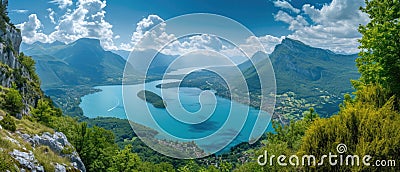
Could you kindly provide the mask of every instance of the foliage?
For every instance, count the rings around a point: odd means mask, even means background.
[[[268,143],[274,143],[272,144],[280,143],[284,143],[286,144],[288,148],[297,150],[296,149],[301,145],[301,138],[303,137],[306,130],[311,123],[312,121],[311,122],[305,119],[297,121],[291,121],[289,125],[285,125],[283,126],[279,123],[276,121],[272,121],[273,126],[275,133],[267,133],[267,139]]]
[[[20,62],[28,71],[30,75],[30,76],[34,81],[35,82],[40,82],[39,78],[35,71],[36,70],[35,66],[35,62],[31,57],[27,56],[26,57],[23,53],[19,53],[21,54],[18,57],[18,58]]]
[[[6,77],[10,77],[12,75],[13,71],[13,69],[7,65],[2,62],[0,62],[0,73],[2,73],[6,75]]]
[[[305,122],[306,121],[311,122],[319,118],[319,115],[315,112],[314,108],[310,108],[308,112],[304,112],[303,114]]]
[[[191,172],[195,171],[198,172],[202,172],[211,171],[209,172],[218,171],[224,171],[229,170],[231,169],[231,165],[228,163],[223,162],[224,169],[217,169],[216,167],[212,166],[207,167],[201,166],[194,161],[195,160],[191,160],[183,166],[180,167],[176,170],[179,172]]]
[[[357,89],[361,85],[372,84],[370,83],[380,84],[391,92],[392,95],[396,95],[397,98],[400,97],[400,50],[400,41],[399,36],[400,25],[399,21],[400,13],[400,1],[386,0],[370,0],[366,2],[366,7],[360,9],[370,16],[371,20],[367,25],[359,27],[359,32],[364,36],[358,41],[361,43],[360,50],[361,48],[360,56],[357,60],[357,66],[361,75],[360,81],[353,82]]]
[[[6,6],[2,4],[0,4],[0,30],[4,32],[6,32],[6,24],[9,23],[10,23],[10,18],[8,16],[7,10],[7,6]]]
[[[74,119],[70,117],[63,116],[61,117],[57,117],[54,119],[53,126],[58,131],[65,133],[68,139],[73,145],[84,163],[88,171],[106,171],[111,165],[112,157],[118,148],[114,141],[114,135],[109,131],[95,126],[92,128],[87,128],[87,123],[79,123]]]
[[[20,94],[16,89],[12,88],[11,87],[5,95],[4,102],[2,103],[2,107],[8,112],[13,115],[15,115],[21,112],[21,111],[24,106],[23,101],[22,103],[22,98]]]
[[[37,106],[36,108],[32,110],[33,117],[40,122],[44,123],[46,125],[50,125],[52,121],[52,117],[58,117],[62,115],[62,113],[51,105],[51,101],[44,99],[40,99],[37,104]]]
[[[267,137],[265,140],[265,145],[259,149],[255,149],[255,153],[253,157],[253,161],[244,164],[235,169],[235,171],[292,171],[294,170],[293,166],[282,166],[276,163],[276,162],[271,165],[269,163],[265,166],[261,166],[256,162],[258,157],[265,154],[266,151],[268,155],[286,155],[284,156],[296,155],[297,151],[302,145],[302,139],[306,131],[310,125],[312,125],[315,120],[318,120],[318,117],[313,120],[309,120],[309,118],[305,118],[297,121],[292,121],[287,125],[283,125],[276,121],[271,121],[275,132],[267,133]],[[314,117],[318,115],[314,112],[311,108],[309,112],[304,112],[304,114],[310,113],[315,115]]]
[[[111,167],[108,168],[109,171],[118,171],[122,172],[129,171],[133,171],[134,169],[138,170],[142,162],[141,161],[137,154],[132,153],[132,147],[130,144],[123,149],[118,151],[117,153],[112,159]]]
[[[14,118],[7,114],[4,118],[4,119],[0,121],[0,125],[4,128],[13,132],[16,131],[16,124]]]
[[[112,158],[113,153],[117,150],[117,146],[114,142],[114,136],[111,132],[101,128],[95,126],[95,127],[87,129],[83,142],[82,151],[78,152],[87,168],[88,171],[105,171],[111,166]]]
[[[96,126],[112,131],[115,136],[115,138],[116,142],[120,145],[126,140],[130,140],[134,137],[136,136],[131,127],[127,119],[122,119],[111,117],[99,117],[95,118],[85,119],[82,121],[87,122],[89,128],[90,127]],[[123,148],[123,145],[119,147]]]
[[[365,155],[371,155],[375,160],[380,159],[396,159],[400,153],[400,130],[397,129],[400,127],[400,114],[394,110],[393,102],[393,98],[389,99],[382,107],[377,107],[374,100],[375,95],[365,92],[366,88],[364,91],[358,93],[364,95],[371,95],[371,101],[367,101],[345,102],[345,106],[341,110],[339,114],[327,119],[320,119],[315,121],[306,132],[299,154],[311,154],[320,157],[326,155],[330,152],[336,152],[336,146],[340,143],[346,144],[348,150],[345,154],[354,155],[358,155],[362,157]],[[327,162],[322,166],[318,167],[322,170],[354,170],[375,171],[379,169],[366,166],[330,166]],[[377,90],[375,88],[371,90]]]

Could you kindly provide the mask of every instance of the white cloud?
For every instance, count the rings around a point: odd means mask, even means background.
[[[47,10],[49,13],[49,18],[51,22],[51,23],[56,24],[55,17],[55,11],[53,9],[49,8]]]
[[[57,5],[59,5],[57,6],[61,9],[65,9],[67,7],[72,5],[73,4],[72,0],[53,0],[48,3],[53,3]]]
[[[271,35],[267,35],[258,37],[254,36],[251,36],[247,38],[245,43],[238,45],[239,48],[245,52],[247,52],[249,57],[250,57],[255,53],[259,51],[263,51],[269,54],[273,52],[275,48],[275,46],[281,43],[281,42],[284,38],[284,36],[280,37],[276,37]],[[237,56],[241,55],[241,52],[236,48],[232,49],[228,49],[222,50],[231,56]],[[264,48],[260,47],[260,42],[263,47]]]
[[[49,35],[54,39],[62,42],[69,43],[78,39],[87,37],[99,39],[105,49],[114,49],[116,48],[113,43],[113,36],[112,25],[105,20],[105,13],[104,9],[106,6],[106,1],[98,0],[79,0],[75,9],[65,13],[60,19],[57,26],[55,27],[55,31]]]
[[[146,18],[143,18],[142,20],[137,23],[137,26],[135,31],[131,39],[133,43],[135,43],[139,42],[148,31],[157,25],[165,21],[157,15],[150,15]],[[155,32],[161,33],[160,34],[164,31],[165,27],[161,24],[158,28],[160,29]]]
[[[12,12],[19,13],[20,14],[24,14],[30,11],[22,9],[17,9],[19,10],[12,10]]]
[[[166,24],[165,24],[163,19],[156,15],[150,15],[146,18],[143,18],[139,23],[138,21],[137,26],[135,31],[131,39],[132,42],[131,45],[136,45],[140,40],[140,48],[150,49],[154,49],[158,50],[160,48],[165,44],[175,39],[175,36],[172,34],[167,34],[165,28]]]
[[[335,25],[335,23],[340,22],[346,21],[347,22],[352,22],[367,21],[368,16],[364,13],[363,13],[358,9],[362,6],[365,6],[365,2],[362,0],[334,0],[329,4],[325,4],[321,9],[317,9],[309,4],[305,4],[303,7],[303,11],[308,15],[309,15],[312,20],[317,23],[327,25]]]
[[[288,9],[296,13],[299,13],[300,11],[299,9],[295,8],[288,2],[284,0],[282,1],[278,0],[273,2],[275,7],[278,7],[284,9]]]
[[[294,31],[294,32],[287,37],[299,40],[312,46],[331,50],[335,52],[344,53],[357,53],[359,44],[357,40],[362,36],[357,30],[359,24],[364,24],[368,23],[369,19],[367,15],[359,11],[359,7],[365,5],[363,0],[334,0],[329,4],[324,4],[320,10],[309,4],[304,4],[302,10],[305,14],[294,16],[296,17],[291,16],[287,13],[283,12],[279,12],[275,16],[275,20],[284,22],[290,24],[288,29]],[[308,17],[312,22],[309,24],[303,17]]]
[[[113,50],[117,49],[131,51],[140,40],[141,42],[140,47],[135,47],[142,50],[147,49],[155,49],[157,50],[168,43],[170,44],[165,47],[162,52],[171,55],[181,55],[192,51],[203,50],[208,50],[217,51],[229,56],[244,56],[238,48],[223,41],[215,36],[206,34],[187,37],[177,40],[173,34],[169,34],[166,30],[166,25],[163,19],[156,15],[150,15],[137,23],[137,27],[133,33],[129,43],[123,43],[118,46],[114,45],[113,40],[119,39],[121,35],[114,35],[112,29],[112,25],[105,20],[105,13],[106,1],[96,0],[79,0],[76,5],[76,9],[66,10],[65,14],[60,17],[56,22],[55,17],[55,12],[52,8],[47,9],[49,13],[49,19],[56,24],[54,31],[47,35],[40,30],[42,26],[40,21],[34,13],[29,17],[29,21],[17,25],[22,31],[24,43],[33,43],[37,41],[44,42],[53,42],[57,40],[65,43],[69,43],[81,38],[87,37],[100,39],[103,47],[108,50]],[[264,45],[266,52],[271,53],[277,43],[278,45],[283,38],[278,38],[268,35],[259,38],[259,41]],[[241,45],[237,46],[248,51],[250,56],[257,51],[262,50],[258,47],[256,37],[250,37]]]
[[[256,52],[261,50],[258,43],[259,40],[264,47],[267,53],[271,53],[274,49],[275,45],[279,44],[284,37],[279,38],[269,35],[259,37],[257,41],[255,36],[249,38],[242,44],[235,47],[227,42],[220,39],[216,36],[207,34],[193,35],[178,39],[173,34],[169,34],[166,30],[166,24],[163,19],[156,15],[150,15],[138,22],[135,32],[132,33],[131,43],[123,43],[117,48],[130,51],[136,48],[140,50],[149,49],[154,49],[158,50],[159,48],[163,47],[162,53],[170,55],[181,55],[189,52],[201,50],[207,50],[216,51],[231,57],[236,56],[243,56],[242,52],[237,48],[240,48],[251,53],[248,55],[252,56]],[[140,45],[135,47],[140,40]],[[167,44],[168,46],[162,47]]]
[[[29,20],[26,22],[16,25],[16,27],[20,29],[22,33],[22,35],[23,41],[30,44],[36,42],[36,41],[45,42],[49,42],[51,41],[49,37],[45,34],[41,32],[40,27],[41,29],[42,25],[36,14],[32,14],[28,16]]]
[[[264,35],[266,36],[258,37],[258,38],[261,43],[264,47],[265,51],[269,54],[273,52],[275,48],[276,45],[280,44],[283,39],[285,38],[284,36],[280,37],[277,37],[269,35]]]
[[[137,24],[137,26],[131,37],[131,42],[127,43],[121,43],[119,47],[118,48],[123,50],[130,51],[134,49],[132,48],[137,48],[141,50],[146,49],[153,49],[157,50],[163,46],[165,44],[175,39],[175,35],[166,33],[165,28],[165,24],[163,19],[156,15],[149,15],[148,17],[144,18],[140,21]],[[139,42],[141,42],[139,46],[135,47]]]
[[[216,51],[218,52],[222,50],[227,48],[227,44],[217,37],[213,35],[206,34],[202,34],[200,35],[194,35],[182,38],[171,43],[163,49],[162,53],[173,55],[180,55],[188,53],[194,51],[205,50]],[[206,54],[207,51],[202,52]]]
[[[105,14],[106,0],[78,0],[74,9],[67,9],[65,13],[61,16],[56,23],[54,16],[55,15],[54,10],[48,8],[50,21],[56,24],[54,31],[47,35],[39,31],[41,23],[35,14],[31,15],[28,22],[25,22],[18,25],[22,28],[21,30],[24,37],[23,41],[26,43],[32,43],[36,41],[45,42],[53,42],[57,40],[65,43],[69,43],[81,38],[92,38],[99,39],[103,47],[108,50],[117,49],[113,42],[114,36],[112,29],[113,26],[105,20]],[[62,2],[60,1],[51,1],[54,2]],[[40,37],[36,35],[41,35]],[[65,1],[68,5],[67,1]]]
[[[173,34],[169,34],[165,29],[165,24],[163,19],[156,15],[150,15],[138,22],[130,42],[115,46],[113,41],[121,37],[118,35],[114,35],[111,24],[105,20],[105,14],[106,0],[77,0],[75,8],[65,8],[73,5],[72,0],[52,0],[51,3],[54,3],[65,9],[63,14],[56,21],[54,9],[48,8],[48,17],[52,23],[56,25],[53,32],[47,35],[41,31],[42,26],[40,21],[35,14],[30,15],[28,21],[17,25],[22,31],[23,41],[27,43],[32,43],[36,41],[47,42],[52,42],[57,40],[65,43],[69,43],[78,39],[86,37],[100,39],[104,48],[109,50],[114,49],[132,50],[139,40],[142,40],[141,48],[156,48],[176,38]],[[328,49],[337,52],[352,53],[356,53],[358,44],[357,40],[361,37],[357,30],[359,24],[366,24],[369,20],[368,16],[359,11],[359,7],[365,5],[363,0],[334,0],[329,4],[323,5],[320,9],[308,4],[303,5],[301,12],[292,6],[288,1],[282,0],[278,0],[273,3],[278,8],[291,10],[286,12],[281,10],[274,14],[275,20],[288,23],[288,29],[294,32],[286,37],[299,40],[312,46]],[[199,49],[211,49],[232,54],[232,55],[241,53],[236,49],[226,45],[218,39],[208,35],[198,35],[191,38],[187,38],[172,42],[164,51],[173,54],[184,53],[190,50]],[[276,45],[280,43],[283,37],[280,38],[267,35],[259,37],[259,41],[264,45],[266,53],[271,53]],[[251,37],[238,47],[245,48],[252,52],[259,51],[254,47],[255,37]],[[15,12],[27,12],[23,10],[15,10]],[[158,28],[150,29],[159,24]]]
[[[280,10],[274,17],[276,21],[281,21],[289,24],[289,30],[293,30],[292,31],[305,27],[303,26],[306,26],[310,24],[305,20],[303,16],[299,15],[298,15],[295,17],[290,16],[289,14]]]

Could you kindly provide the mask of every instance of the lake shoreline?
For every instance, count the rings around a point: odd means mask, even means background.
[[[250,111],[246,111],[248,115],[238,112],[232,115],[234,118],[238,118],[230,127],[236,128],[242,126],[244,127],[239,130],[238,137],[232,137],[234,138],[232,142],[225,146],[223,152],[227,152],[231,148],[243,142],[248,142],[250,137],[258,138],[258,136],[251,135],[254,124],[253,124],[257,119],[259,110],[253,108],[235,101],[231,101],[217,95],[218,104],[222,103],[222,106],[217,108],[215,112],[220,115],[211,115],[211,117],[206,123],[202,123],[194,126],[178,124],[170,119],[171,118],[166,111],[167,110],[153,107],[151,103],[145,102],[150,110],[156,114],[155,118],[159,118],[158,124],[156,125],[148,123],[149,121],[142,119],[141,110],[134,110],[134,114],[130,114],[127,116],[124,108],[123,104],[108,112],[106,111],[115,106],[118,102],[117,98],[126,105],[126,102],[122,100],[122,85],[109,85],[107,86],[97,86],[96,89],[101,89],[102,91],[82,97],[82,102],[80,106],[83,110],[85,116],[89,118],[104,117],[113,117],[121,119],[134,119],[134,122],[153,129],[158,132],[160,126],[168,132],[172,132],[173,135],[178,134],[177,138],[183,138],[188,137],[188,139],[201,138],[213,133],[224,124],[225,119],[230,112],[229,109],[230,106],[239,107],[247,109],[248,107]],[[192,108],[192,112],[196,112],[200,105],[198,101],[198,96],[203,90],[196,88],[179,88],[182,90],[184,106],[186,108]],[[203,148],[207,147],[206,152],[212,152],[216,145],[212,143],[228,139],[223,137],[225,139],[218,138],[214,141],[204,142],[197,142],[196,144]],[[151,88],[145,88],[159,95],[161,90],[155,87],[159,81],[147,83]],[[143,99],[137,98],[137,91],[133,96],[131,96],[127,99],[136,99],[134,100],[140,104],[134,103],[133,106],[142,106]],[[163,135],[158,135],[157,138],[170,140],[170,138]],[[268,128],[261,133],[272,131],[272,128],[268,126]],[[241,118],[250,118],[250,120],[246,120],[242,122]],[[138,91],[143,90],[143,86],[138,87]],[[181,141],[178,139],[173,139],[173,141]],[[128,85],[128,87],[133,87],[137,85],[132,86]],[[270,114],[267,118],[271,118]],[[168,96],[168,88],[167,91]]]

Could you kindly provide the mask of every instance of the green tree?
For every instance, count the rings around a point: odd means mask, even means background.
[[[187,161],[189,162],[183,166],[179,167],[177,171],[182,172],[189,172],[198,171],[196,172],[201,171],[205,171],[205,169],[198,165],[194,160],[189,160],[191,161]]]
[[[303,113],[304,119],[306,121],[311,122],[317,119],[318,117],[319,119],[319,115],[315,112],[314,108],[309,108],[309,111],[307,111]]]
[[[353,81],[356,88],[361,89],[363,85],[374,84],[380,84],[384,87],[389,89],[392,95],[396,95],[396,97],[400,97],[400,31],[400,25],[399,21],[400,13],[400,1],[396,0],[366,0],[366,7],[360,9],[364,12],[368,14],[371,19],[367,25],[359,27],[359,32],[363,35],[359,42],[361,43],[359,56],[361,57],[356,60],[361,77],[359,81]]]
[[[297,150],[301,143],[301,138],[303,137],[306,130],[310,124],[310,123],[303,119],[303,120],[296,121],[292,121],[287,125],[283,125],[276,121],[272,121],[273,126],[275,133],[267,133],[267,138],[268,144],[279,144],[284,143],[288,147],[291,149]]]
[[[113,155],[111,167],[108,168],[109,171],[116,171],[123,172],[136,171],[141,168],[142,162],[138,155],[134,153],[132,153],[132,147],[130,144],[123,149],[118,151],[118,152],[114,157]]]
[[[22,101],[22,98],[19,92],[16,90],[12,88],[10,88],[6,94],[5,97],[5,101],[3,105],[4,109],[8,111],[10,114],[15,115],[19,113],[21,113],[22,108],[23,110],[24,105]]]
[[[35,61],[31,58],[33,57],[25,56],[24,53],[20,53],[20,55],[18,57],[20,62],[28,71],[30,75],[35,82],[40,82],[39,78],[35,71],[36,71],[35,65]]]
[[[78,152],[84,163],[88,171],[105,171],[111,167],[112,158],[115,153],[118,149],[118,148],[114,141],[114,136],[112,132],[96,126],[92,128],[87,128],[86,135],[85,133],[82,150]]]
[[[46,125],[51,125],[52,117],[60,115],[57,113],[59,113],[50,103],[50,102],[44,99],[40,99],[37,104],[37,106],[36,108],[32,110],[33,117],[38,120],[38,121],[43,123]]]

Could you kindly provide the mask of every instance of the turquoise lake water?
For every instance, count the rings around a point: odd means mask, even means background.
[[[167,103],[168,110],[156,108],[137,97],[136,93],[143,89],[143,85],[135,85],[125,86],[124,91],[128,90],[130,96],[123,98],[122,94],[123,90],[121,85],[115,85],[111,86],[102,86],[94,87],[103,91],[84,96],[80,105],[83,110],[85,116],[92,118],[100,116],[105,117],[115,117],[123,119],[127,119],[159,131],[161,134],[155,136],[161,139],[165,139],[181,141],[189,141],[195,139],[196,144],[207,152],[213,152],[223,145],[222,153],[242,142],[248,142],[250,138],[254,138],[254,131],[258,129],[264,132],[272,131],[271,125],[264,131],[264,126],[259,126],[255,127],[255,122],[260,115],[265,115],[269,122],[270,115],[263,111],[223,98],[216,96],[214,99],[213,93],[209,92],[204,95],[203,104],[199,104],[199,96],[203,90],[195,88],[187,88],[183,87],[177,88],[163,89],[163,95],[167,95],[171,94],[175,91],[179,90],[179,100],[164,98]],[[161,95],[161,89],[155,87],[161,81],[155,81],[146,84],[146,89]],[[171,116],[169,112],[174,111],[179,111],[179,107],[171,106],[180,103],[187,112],[176,116]],[[214,133],[220,133],[216,137],[211,137],[207,140],[200,139],[211,135]],[[185,121],[201,122],[197,124],[189,124],[176,120],[178,119]],[[147,109],[153,114],[151,119],[145,115]],[[225,141],[234,139],[228,145],[224,145]],[[128,116],[126,113],[124,107],[124,102],[127,108]],[[210,103],[213,98],[217,104]],[[143,108],[143,105],[147,105],[147,108]],[[170,134],[162,134],[164,132]],[[219,129],[224,126],[224,129]]]

